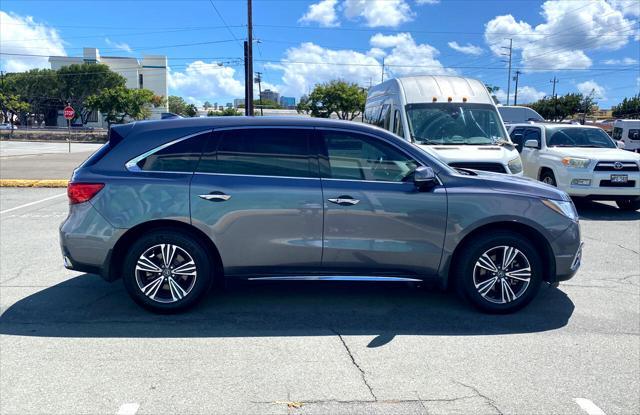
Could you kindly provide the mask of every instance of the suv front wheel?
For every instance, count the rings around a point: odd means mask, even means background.
[[[197,240],[183,233],[171,230],[158,230],[144,235],[131,246],[125,259],[123,281],[128,292],[135,302],[151,311],[161,313],[170,313],[184,310],[192,306],[201,299],[211,286],[211,262],[205,250]]]
[[[615,201],[617,205],[621,210],[632,211],[640,210],[640,197],[636,198],[632,198]]]
[[[509,313],[517,311],[527,305],[535,296],[540,286],[542,279],[542,267],[540,257],[533,245],[517,232],[500,231],[489,235],[477,237],[464,247],[464,251],[457,260],[455,282],[458,294],[480,310],[490,313]]]

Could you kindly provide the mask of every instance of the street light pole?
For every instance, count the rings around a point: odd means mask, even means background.
[[[554,122],[557,117],[557,97],[555,92],[556,90],[556,84],[560,81],[554,76],[553,80],[550,81],[553,85],[552,95],[554,104]]]
[[[515,82],[514,104],[515,105],[517,105],[518,89],[519,76],[521,73],[522,72],[518,70],[514,73],[516,74],[514,78]]]
[[[246,64],[247,70],[247,81],[245,86],[246,90],[247,100],[245,103],[245,108],[247,109],[248,115],[254,115],[253,106],[253,55],[252,50],[253,46],[252,21],[252,0],[247,0],[247,24],[248,28],[247,43],[247,60]]]
[[[261,81],[262,73],[260,72],[256,72],[255,82],[257,82],[259,87],[259,99],[260,111],[262,117],[263,115],[263,105],[262,100]]]

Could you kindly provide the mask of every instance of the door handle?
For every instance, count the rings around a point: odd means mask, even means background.
[[[229,195],[225,194],[221,192],[211,192],[213,193],[199,195],[199,197],[205,200],[214,201],[226,201],[230,199],[232,197]]]
[[[346,206],[356,205],[360,201],[349,196],[343,196],[345,195],[335,198],[329,198],[328,201],[339,205]]]

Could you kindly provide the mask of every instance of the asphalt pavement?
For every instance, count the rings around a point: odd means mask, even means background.
[[[228,413],[285,414],[297,413],[428,414],[596,414],[596,408],[607,414],[640,414],[640,212],[620,212],[612,204],[590,203],[579,206],[585,248],[582,268],[575,278],[555,288],[545,286],[531,305],[517,314],[502,316],[481,315],[446,293],[399,285],[316,283],[234,284],[223,293],[212,293],[203,304],[185,314],[169,316],[153,315],[136,306],[127,296],[120,281],[110,284],[95,276],[63,269],[56,229],[68,211],[63,189],[0,189],[0,414],[107,414]]]
[[[80,143],[71,143],[71,153],[67,143],[31,142],[18,142],[0,141],[0,179],[69,179],[73,170],[99,148],[102,144]]]

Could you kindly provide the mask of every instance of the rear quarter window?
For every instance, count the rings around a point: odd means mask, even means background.
[[[158,150],[141,160],[137,164],[138,168],[144,171],[173,172],[185,172],[190,173],[194,171],[200,158],[204,143],[210,137],[210,132],[205,132],[176,142]]]

